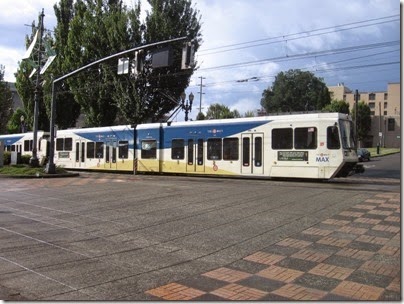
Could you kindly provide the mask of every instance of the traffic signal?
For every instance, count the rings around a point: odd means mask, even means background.
[[[133,75],[136,76],[142,73],[143,72],[144,64],[144,51],[142,50],[140,50],[135,52],[135,56],[133,70]]]
[[[182,52],[182,56],[181,69],[190,69],[194,67],[194,45],[192,42],[188,42],[184,44]]]

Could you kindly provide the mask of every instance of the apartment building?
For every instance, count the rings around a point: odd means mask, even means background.
[[[381,147],[398,148],[401,146],[401,97],[400,93],[401,87],[400,83],[387,83],[387,91],[377,92],[359,92],[359,101],[362,101],[369,105],[371,112],[371,122],[372,120],[371,130],[368,138],[361,143],[363,147],[375,147],[379,144]],[[351,110],[355,104],[354,96],[355,92],[341,83],[336,86],[328,86],[332,99],[343,100],[349,103]]]

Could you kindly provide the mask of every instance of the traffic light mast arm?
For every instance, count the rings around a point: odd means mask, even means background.
[[[187,39],[187,37],[183,36],[185,37],[176,38],[150,44],[141,46],[127,50],[114,54],[96,61],[86,65],[71,72],[58,78],[53,81],[55,83],[59,81],[63,80],[76,74],[93,66],[104,62],[111,59],[130,53],[148,48],[150,48],[164,44],[175,42],[183,41]]]
[[[51,109],[50,132],[50,143],[49,160],[46,167],[46,173],[55,174],[56,172],[56,167],[54,163],[55,132],[55,122],[56,108],[55,87],[56,83],[63,80],[75,75],[82,71],[87,69],[95,65],[102,63],[106,61],[129,53],[154,47],[169,43],[184,41],[189,38],[185,37],[176,38],[168,40],[158,42],[146,45],[144,45],[114,54],[91,63],[86,65],[71,72],[56,79],[52,83],[52,94]]]

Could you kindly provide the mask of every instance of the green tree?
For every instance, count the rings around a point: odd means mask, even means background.
[[[54,78],[57,78],[71,71],[70,68],[66,63],[66,54],[68,51],[68,41],[69,25],[74,16],[73,5],[73,0],[60,0],[59,4],[54,4],[54,9],[57,21],[57,24],[54,31],[54,40],[49,47],[51,49],[48,51],[58,55],[47,70],[45,74],[46,79],[44,88],[45,93],[44,100],[50,117],[52,94],[52,82]],[[70,127],[74,127],[80,114],[80,106],[76,101],[67,81],[62,84],[55,87],[56,99],[56,117],[55,121],[60,129],[65,129]]]
[[[209,106],[208,111],[207,109],[206,119],[220,119],[237,118],[241,117],[239,112],[237,110],[231,111],[227,106],[216,103]]]
[[[0,134],[5,134],[7,130],[7,123],[13,113],[13,103],[12,94],[10,89],[7,84],[4,80],[5,67],[2,65],[0,65]]]
[[[196,120],[205,120],[206,118],[206,116],[201,112],[200,111],[196,117]]]
[[[250,110],[246,112],[245,111],[244,117],[255,117],[256,116],[254,111]]]
[[[364,101],[360,101],[358,104],[358,116],[356,117],[356,110],[354,106],[351,112],[351,116],[355,119],[356,118],[357,128],[357,137],[358,141],[363,141],[368,135],[371,129],[371,112],[370,108]]]
[[[275,78],[272,89],[270,88],[264,90],[262,95],[261,104],[264,109],[269,113],[280,112],[305,111],[321,110],[332,101],[327,87],[321,78],[317,78],[313,73],[293,69],[286,72],[280,72]]]
[[[33,126],[34,118],[35,91],[37,90],[36,86],[37,72],[33,75],[31,74],[35,68],[37,70],[44,65],[44,56],[41,56],[41,66],[38,66],[38,57],[39,53],[44,54],[46,53],[45,46],[51,39],[50,35],[46,34],[43,38],[42,48],[38,51],[38,46],[33,50],[29,59],[22,60],[19,64],[17,71],[15,74],[16,80],[16,89],[21,99],[27,116],[26,121],[27,125]],[[38,130],[49,130],[50,125],[49,123],[49,119],[43,99],[43,92],[42,87],[43,79],[40,74],[40,82],[41,84],[38,88]],[[28,48],[33,40],[38,28],[33,20],[32,25],[32,31],[31,35],[27,35],[25,39],[26,44],[26,48]],[[38,22],[39,25],[40,20]]]
[[[190,78],[193,73],[193,69],[185,70],[181,70],[182,48],[182,43],[179,43],[171,45],[172,57],[172,63],[169,67],[151,68],[151,57],[147,57],[145,63],[145,72],[140,76],[136,82],[138,103],[137,111],[132,110],[133,114],[130,118],[133,121],[142,122],[148,120],[157,121],[176,107],[177,105],[166,98],[167,95],[172,97],[171,100],[179,100],[181,94],[189,84]],[[151,6],[151,11],[147,13],[145,22],[144,43],[148,44],[156,42],[185,36],[194,41],[195,51],[197,51],[201,42],[201,28],[199,12],[193,8],[191,0],[147,0]]]
[[[111,0],[107,1],[91,0],[79,0],[74,3],[73,13],[74,15],[69,24],[67,40],[67,48],[64,54],[65,65],[66,69],[71,71],[79,68],[97,60],[101,59],[133,46],[136,41],[131,40],[127,31],[128,22],[127,9],[122,0]],[[103,63],[91,69],[82,72],[68,79],[67,83],[72,91],[86,118],[86,124],[89,126],[98,126],[113,125],[118,111],[118,108],[113,99],[115,87],[114,84],[114,76],[116,73],[116,62]],[[67,34],[65,27],[63,35]]]
[[[7,126],[7,130],[9,134],[13,134],[17,133],[26,132],[32,130],[30,125],[26,125],[25,119],[27,116],[24,110],[20,108],[17,108],[12,115],[8,122]],[[24,121],[22,123],[21,119],[22,115],[24,117]],[[22,124],[24,124],[24,128],[23,129]]]
[[[349,114],[349,103],[345,101],[341,100],[332,100],[331,103],[325,106],[322,111],[327,112],[333,112]]]

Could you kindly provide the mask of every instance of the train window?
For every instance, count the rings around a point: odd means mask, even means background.
[[[76,142],[76,149],[75,154],[76,162],[79,162],[80,158],[79,159],[80,154],[78,153],[80,153],[79,149],[80,147],[80,143],[78,142]]]
[[[172,141],[171,158],[174,159],[184,159],[184,139],[173,139]]]
[[[198,145],[197,150],[197,159],[198,165],[203,165],[203,139],[198,139],[197,144]]]
[[[221,138],[211,138],[207,140],[207,159],[210,160],[221,160],[222,158],[222,142]]]
[[[123,159],[127,159],[128,157],[128,141],[119,141],[119,148],[118,150],[119,158]]]
[[[57,138],[56,141],[56,151],[63,151],[64,141],[63,143],[64,139],[62,138]]]
[[[117,148],[116,150],[116,145],[114,145],[112,149],[112,163],[116,163],[116,152]]]
[[[72,138],[57,138],[56,141],[56,151],[72,151],[73,144],[72,142]]]
[[[336,126],[331,126],[327,128],[327,148],[330,149],[340,149],[340,145],[338,127]]]
[[[24,151],[32,151],[33,140],[24,140]]]
[[[189,139],[188,142],[188,165],[193,165],[194,161],[194,141],[193,139]]]
[[[87,142],[87,158],[91,159],[95,158],[95,143],[93,142]]]
[[[141,158],[144,159],[156,159],[156,140],[143,140],[141,144]]]
[[[104,143],[102,142],[96,142],[95,148],[96,154],[96,158],[99,158],[100,159],[104,157]]]
[[[261,167],[262,165],[262,137],[255,137],[254,142],[254,158],[255,166],[257,167]]]
[[[295,136],[295,144],[294,142],[295,149],[316,149],[317,147],[317,128],[313,127],[309,127],[307,128],[297,128],[294,130]]]
[[[84,162],[85,160],[85,144],[86,143],[82,142],[81,147],[82,151],[81,149],[81,162]]]
[[[239,158],[239,139],[237,138],[224,138],[223,141],[223,159],[226,160],[238,160]]]
[[[243,160],[243,166],[250,166],[250,138],[246,137],[244,138],[243,139],[242,146],[243,152],[242,156]]]
[[[293,147],[293,132],[292,128],[284,128],[280,129],[273,129],[272,132],[272,149],[292,149]]]
[[[72,138],[65,138],[64,141],[64,150],[67,151],[72,151],[73,144],[72,142]]]

